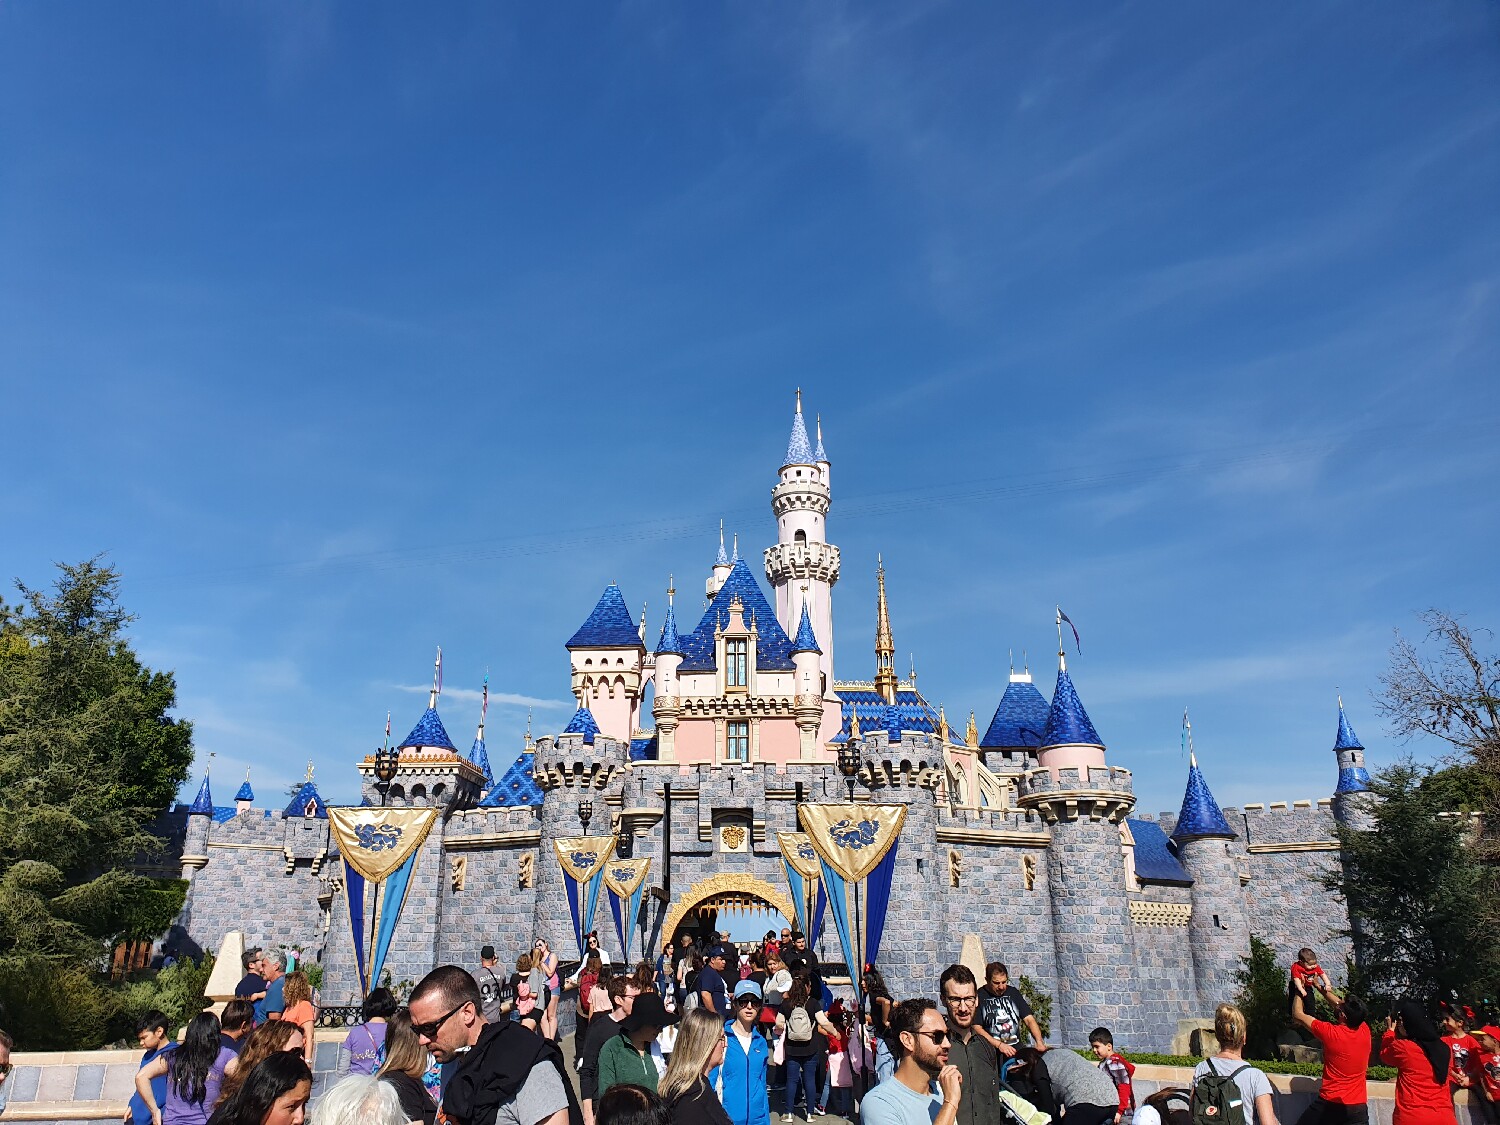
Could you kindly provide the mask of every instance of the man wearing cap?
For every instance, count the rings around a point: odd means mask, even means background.
[[[734,1125],[768,1125],[770,1118],[767,1076],[769,1052],[765,1039],[757,1032],[756,1026],[763,1001],[762,990],[754,980],[746,979],[738,982],[734,990],[733,1015],[725,1024],[727,1046],[715,1085],[724,1108]]]
[[[482,1013],[486,1023],[493,1024],[501,1022],[504,1012],[502,981],[495,971],[498,961],[495,948],[489,944],[485,944],[480,951],[481,966],[473,975],[480,990]]]
[[[727,950],[720,944],[710,949],[706,963],[699,973],[697,984],[701,1006],[723,1019],[729,1018],[728,1003],[729,995],[724,974],[727,966]]]
[[[657,1091],[658,1069],[653,1056],[656,1038],[663,1028],[676,1022],[676,1015],[666,1012],[661,998],[653,992],[636,997],[631,1012],[620,1026],[620,1032],[606,1042],[600,1052],[596,1096],[596,1105],[613,1085],[628,1084],[641,1086],[653,1092]]]

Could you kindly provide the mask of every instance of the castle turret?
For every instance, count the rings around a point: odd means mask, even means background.
[[[788,636],[796,630],[802,606],[807,605],[814,632],[820,642],[820,665],[827,684],[834,683],[831,592],[839,577],[839,549],[827,541],[826,518],[831,505],[828,459],[823,449],[820,423],[817,449],[810,443],[804,420],[799,389],[787,451],[772,496],[772,508],[777,520],[778,542],[764,552],[765,574],[774,590],[776,618]]]
[[[249,812],[253,805],[254,794],[250,784],[250,772],[247,768],[245,779],[235,796],[236,809],[237,815]]]
[[[820,651],[812,626],[808,606],[803,602],[797,632],[792,644],[791,653],[795,669],[795,715],[800,738],[799,755],[804,759],[811,759],[816,751],[818,730],[823,718],[823,689],[821,680]]]
[[[1078,696],[1060,652],[1058,677],[1038,758],[1040,767],[1025,771],[1018,780],[1019,804],[1040,814],[1050,826],[1051,838],[1047,851],[1047,879],[1050,892],[1058,983],[1057,1006],[1059,1043],[1083,1043],[1094,1026],[1108,1025],[1116,1035],[1143,1039],[1147,1020],[1135,998],[1119,990],[1118,981],[1133,979],[1136,970],[1134,940],[1118,825],[1134,805],[1130,771],[1106,766],[1104,746]]]
[[[1049,702],[1035,687],[1028,667],[1021,673],[1016,673],[1012,664],[1007,685],[990,723],[978,744],[984,752],[983,759],[989,765],[992,755],[1008,761],[1033,762],[1043,738],[1049,714]]]
[[[567,643],[572,668],[571,689],[580,706],[592,712],[602,731],[612,737],[628,742],[638,723],[643,684],[644,644],[617,585],[612,582],[605,590],[592,612]]]
[[[1184,725],[1189,744],[1190,767],[1183,802],[1171,838],[1178,857],[1193,879],[1188,938],[1193,960],[1199,1003],[1207,1010],[1233,996],[1237,988],[1235,976],[1245,951],[1249,948],[1249,930],[1237,864],[1230,852],[1230,843],[1236,836],[1208,787],[1191,746],[1191,728],[1185,713]]]
[[[181,879],[191,880],[195,872],[208,863],[208,840],[214,808],[212,802],[209,774],[206,770],[199,789],[188,810],[187,826],[181,859],[182,868]]]
[[[495,777],[489,761],[485,739],[485,729],[488,701],[488,675],[486,674],[483,686],[481,714],[478,725],[475,739],[470,751],[469,760],[483,775],[485,789],[494,787]]]
[[[675,760],[676,744],[676,732],[681,712],[680,686],[677,675],[684,656],[684,646],[676,625],[674,604],[675,586],[669,578],[667,613],[655,653],[653,714],[658,738],[658,755],[661,760]]]
[[[442,683],[442,657],[439,648],[428,706],[410,732],[398,745],[397,771],[389,786],[386,801],[393,806],[436,806],[445,810],[469,807],[476,803],[486,783],[485,775],[481,768],[457,750],[436,710]],[[374,755],[369,755],[359,765],[366,798],[373,805],[381,802],[379,791],[375,788]]]
[[[732,571],[732,561],[726,550],[723,521],[721,519],[719,530],[719,542],[716,556],[710,575],[705,584],[705,597],[711,601],[717,594]]]
[[[1334,749],[1339,769],[1337,784],[1332,801],[1332,811],[1338,822],[1346,827],[1361,830],[1369,830],[1373,825],[1370,804],[1373,799],[1369,792],[1371,781],[1365,765],[1364,750],[1348,719],[1340,696],[1338,700],[1338,727]]]

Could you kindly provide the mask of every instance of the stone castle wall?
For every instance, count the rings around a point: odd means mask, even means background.
[[[1034,809],[953,809],[941,790],[938,748],[925,738],[891,745],[879,733],[868,737],[856,797],[909,805],[879,963],[895,995],[934,995],[941,968],[956,959],[965,933],[978,934],[988,958],[1008,962],[1013,979],[1026,974],[1054,998],[1052,1041],[1073,1043],[1100,1022],[1137,1048],[1167,1049],[1183,1020],[1202,1020],[1223,993],[1239,940],[1221,926],[1195,935],[1216,915],[1272,943],[1284,964],[1309,943],[1337,979],[1348,943],[1329,935],[1347,924],[1342,904],[1316,881],[1335,862],[1333,813],[1327,804],[1225,811],[1238,839],[1200,841],[1182,850],[1198,886],[1128,886],[1116,822],[1086,814],[1051,824]],[[786,894],[776,832],[796,829],[796,781],[808,802],[847,800],[846,783],[834,766],[625,764],[624,747],[602,738],[594,748],[566,736],[538,743],[538,770],[548,778],[543,809],[469,809],[448,815],[424,845],[387,965],[395,982],[415,980],[436,963],[476,964],[480,946],[493,943],[507,962],[542,935],[565,960],[575,953],[571,925],[552,842],[582,832],[578,801],[593,801],[592,834],[607,832],[614,817],[630,854],[655,859],[648,886],[662,885],[662,784],[672,785],[670,900],[646,897],[643,913],[646,949],[659,951],[669,910],[693,887],[721,875],[751,876]],[[325,967],[323,1003],[352,1003],[359,997],[339,863],[325,821],[253,811],[218,825],[190,816],[183,852],[208,856],[195,874],[183,923],[200,947],[213,950],[226,930],[242,929],[248,943],[320,951]],[[1093,771],[1084,788],[1128,790],[1128,770]],[[606,896],[594,920],[607,948],[619,952]],[[822,949],[827,960],[843,960],[829,917]],[[1051,781],[1031,772],[1021,789],[1045,794]],[[744,844],[726,847],[725,827],[744,828]],[[1163,813],[1159,823],[1170,834],[1176,817]],[[1071,772],[1059,786],[1080,785]]]

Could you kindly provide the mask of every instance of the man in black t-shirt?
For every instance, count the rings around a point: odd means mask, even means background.
[[[505,1007],[502,1001],[502,982],[497,972],[498,960],[495,948],[487,943],[482,948],[480,953],[481,967],[472,974],[480,990],[482,1013],[487,1023],[499,1023],[505,1015]]]
[[[716,946],[710,950],[707,962],[699,974],[696,985],[702,1007],[711,1011],[722,1020],[728,1020],[728,990],[724,975],[727,964],[727,950],[720,946]]]
[[[1029,1005],[1020,991],[1009,983],[1007,966],[999,962],[991,962],[986,967],[987,986],[980,990],[976,1030],[985,1038],[1006,1058],[1014,1057],[1021,1042],[1021,1030],[1023,1025],[1030,1034],[1037,1047],[1043,1051],[1047,1049],[1042,1033]]]

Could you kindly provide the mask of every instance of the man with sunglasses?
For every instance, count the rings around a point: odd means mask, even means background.
[[[892,1011],[890,1026],[891,1040],[901,1057],[894,1074],[865,1095],[860,1111],[862,1125],[957,1125],[962,1099],[963,1080],[959,1068],[949,1063],[948,1029],[935,1004],[929,999],[910,999],[897,1004]]]
[[[979,999],[977,982],[972,970],[961,964],[953,964],[943,971],[940,980],[940,993],[947,1016],[949,1039],[949,1061],[959,1069],[967,1096],[962,1099],[958,1125],[1000,1125],[1006,1119],[1002,1116],[999,1096],[1000,1057],[995,1047],[979,1033],[976,1023]]]
[[[582,1114],[565,1071],[562,1054],[556,1046],[515,1021],[489,1025],[482,1016],[480,992],[472,976],[463,967],[448,965],[432,970],[413,989],[408,1005],[414,1033],[444,1069],[442,1113],[456,1125],[582,1125]]]

